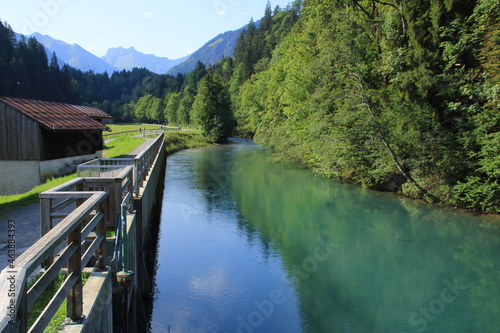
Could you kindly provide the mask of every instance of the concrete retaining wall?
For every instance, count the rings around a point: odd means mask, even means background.
[[[95,159],[96,155],[94,153],[89,155],[79,156],[60,159],[39,162],[40,164],[40,180],[43,182],[51,178],[74,172],[77,168],[78,165],[86,162],[90,160]]]
[[[39,161],[0,161],[0,195],[10,195],[22,193],[29,191],[40,184],[40,176]]]
[[[142,225],[143,231],[142,235],[147,235],[147,231],[149,227],[149,222],[152,209],[157,199],[156,196],[156,192],[158,185],[158,183],[163,176],[160,172],[163,170],[163,166],[166,160],[165,142],[163,142],[161,147],[156,161],[149,174],[145,184],[141,199],[142,221]]]
[[[79,164],[86,162],[95,158],[95,153],[89,155],[79,156],[61,159],[45,161],[8,161],[4,160],[0,161],[0,195],[9,195],[23,193],[29,191],[38,185],[51,178],[60,176],[69,173],[74,172]]]

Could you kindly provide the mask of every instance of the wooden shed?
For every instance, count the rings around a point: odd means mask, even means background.
[[[76,106],[77,108],[91,118],[98,121],[103,124],[109,123],[112,122],[113,117],[109,115],[103,111],[95,107],[83,106]]]
[[[5,97],[0,97],[0,195],[19,193],[33,186],[35,177],[38,184],[49,178],[68,172],[78,164],[94,158],[102,152],[103,146],[103,140],[102,131],[110,129],[100,121],[111,117],[97,108],[43,101]],[[16,182],[11,180],[17,176],[31,179],[21,186]],[[26,177],[34,173],[38,175]]]

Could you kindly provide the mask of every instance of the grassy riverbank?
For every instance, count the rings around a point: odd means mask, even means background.
[[[180,132],[170,133],[165,136],[166,146],[166,151],[168,155],[181,150],[191,148],[198,148],[214,144],[208,140],[200,133],[196,131],[192,132]]]

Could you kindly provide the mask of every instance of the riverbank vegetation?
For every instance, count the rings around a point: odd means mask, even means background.
[[[500,31],[500,4],[499,0],[461,1],[415,1],[405,2],[311,0],[306,2],[293,29],[274,50],[270,59],[264,56],[254,61],[253,74],[237,89],[234,98],[240,131],[254,135],[257,142],[272,148],[281,158],[294,160],[324,175],[360,184],[369,188],[396,191],[408,196],[469,209],[500,213],[500,98],[500,46],[497,41]],[[238,44],[251,45],[259,40],[250,25]],[[265,36],[264,41],[272,40],[273,28],[266,32],[261,25],[257,31]]]
[[[255,23],[252,19],[240,36],[233,57],[223,58],[216,64],[208,67],[201,63],[188,75],[156,75],[142,68],[108,74],[83,73],[68,66],[57,67],[56,57],[49,65],[41,47],[33,40],[15,42],[12,32],[6,23],[0,27],[1,48],[0,69],[3,73],[0,94],[34,98],[44,97],[70,102],[94,105],[114,116],[117,121],[143,121],[197,127],[212,141],[223,141],[230,133],[254,137],[255,141],[272,149],[278,158],[295,161],[325,176],[356,183],[368,188],[397,192],[403,195],[477,211],[500,213],[500,44],[500,0],[414,0],[410,1],[348,0],[295,0],[286,8],[266,6],[264,17]],[[36,87],[49,87],[41,79],[62,82],[58,89],[64,94],[39,92]],[[30,89],[19,90],[9,78],[16,73],[32,73],[19,77],[20,83]],[[64,93],[69,84],[72,92]]]
[[[406,196],[477,211],[500,213],[500,82],[500,47],[498,43],[500,12],[500,0],[456,1],[415,0],[410,2],[352,1],[296,0],[285,9],[266,7],[264,17],[256,24],[252,19],[240,36],[233,57],[224,59],[207,69],[201,63],[187,78],[191,83],[179,92],[168,94],[166,120],[195,119],[193,101],[198,99],[202,85],[192,85],[206,75],[214,73],[224,80],[229,92],[239,135],[253,136],[256,142],[271,148],[279,159],[295,161],[325,176],[356,183],[371,189],[397,192]]]
[[[170,133],[165,136],[166,148],[167,155],[177,152],[184,149],[193,148],[199,148],[212,145],[214,143],[205,137],[198,131],[191,132],[186,132]]]

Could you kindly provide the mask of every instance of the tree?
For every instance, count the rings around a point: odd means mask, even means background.
[[[270,33],[272,28],[272,14],[271,3],[268,1],[266,5],[265,13],[263,17],[260,22],[259,29],[266,32]]]
[[[145,96],[140,98],[136,104],[134,108],[134,116],[137,122],[145,122],[147,119],[147,113],[148,107],[153,97],[152,95],[147,95]]]
[[[135,104],[134,113],[136,120],[140,122],[147,121],[162,123],[164,119],[163,117],[164,105],[163,101],[159,98],[155,97],[152,95],[147,95],[140,98],[136,105]]]
[[[179,102],[179,106],[177,110],[177,120],[178,124],[187,125],[191,124],[191,112],[193,103],[196,96],[196,91],[194,87],[188,86],[183,91],[181,95],[182,96]]]
[[[177,114],[179,107],[180,101],[182,97],[183,96],[179,93],[171,93],[166,96],[166,105],[164,111],[164,115],[166,122],[170,125],[178,125],[179,123],[178,114]]]
[[[14,33],[9,25],[5,24],[5,26],[0,20],[0,92],[4,95],[12,95],[12,87],[13,75],[12,70],[11,63],[13,59],[15,50],[14,47]]]
[[[197,95],[193,105],[193,118],[195,122],[201,129],[204,136],[215,142],[223,142],[231,135],[235,124],[232,111],[229,93],[227,88],[219,74],[215,72],[209,72],[200,82]]]
[[[163,123],[164,121],[164,110],[165,106],[163,100],[157,97],[153,97],[150,102],[148,106],[148,110],[147,115],[149,120],[154,122],[157,123]]]

